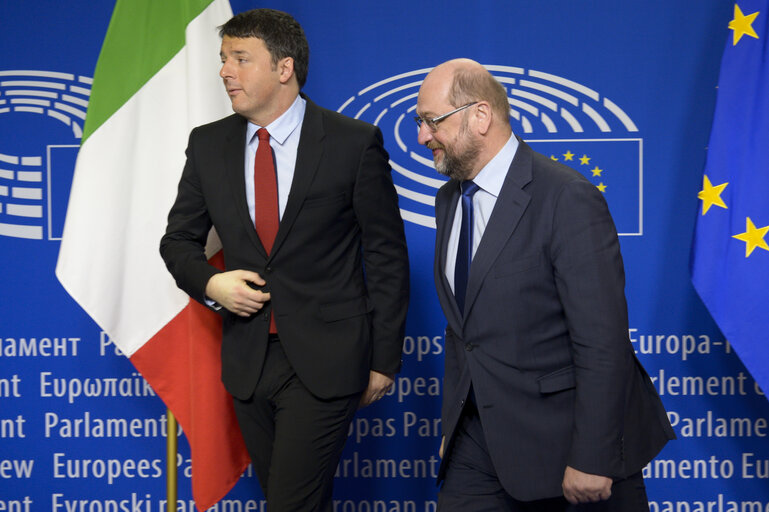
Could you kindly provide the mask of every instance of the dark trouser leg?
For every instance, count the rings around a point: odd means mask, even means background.
[[[447,455],[449,459],[444,482],[438,496],[438,512],[630,512],[649,512],[648,501],[641,471],[625,479],[614,482],[610,499],[603,502],[589,504],[571,505],[562,497],[525,502],[513,499],[505,490],[499,481],[489,455],[477,410],[470,403],[464,410],[450,451]]]
[[[322,400],[311,394],[296,376],[284,354],[279,342],[272,342],[269,347],[263,374],[252,398],[247,401],[235,400],[235,410],[260,483],[267,499],[268,510],[280,512],[301,511],[330,511],[334,474],[347,436],[349,425],[357,409],[360,394],[330,400]]]
[[[438,496],[437,512],[502,512],[515,510],[510,496],[506,493],[498,479],[489,455],[477,410],[470,404],[463,413],[450,450],[447,455],[448,462],[445,478]]]
[[[611,498],[602,502],[571,505],[563,498],[556,498],[522,503],[520,510],[530,512],[649,512],[648,501],[641,471],[625,479],[613,482]]]

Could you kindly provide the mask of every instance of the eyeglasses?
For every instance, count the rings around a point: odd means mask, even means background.
[[[474,101],[449,112],[432,118],[426,119],[420,116],[415,116],[414,119],[420,129],[422,124],[426,124],[429,129],[434,133],[437,129],[437,124],[442,121],[448,117],[469,107],[479,102]]]

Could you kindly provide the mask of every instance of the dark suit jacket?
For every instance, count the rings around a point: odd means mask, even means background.
[[[566,464],[585,472],[621,479],[640,470],[674,435],[656,390],[634,355],[629,339],[623,268],[617,234],[602,194],[579,173],[535,152],[521,141],[473,260],[468,280],[465,314],[461,317],[444,272],[448,240],[459,195],[459,185],[453,179],[440,189],[436,198],[437,229],[435,274],[438,296],[448,321],[445,343],[446,352],[442,425],[449,449],[471,381],[491,458],[504,488],[515,498],[526,501],[562,495],[561,483]]]
[[[380,130],[376,127],[321,108],[308,100],[300,137],[294,179],[271,254],[267,255],[256,233],[247,208],[244,175],[246,119],[237,114],[192,130],[186,154],[187,160],[161,245],[161,254],[180,288],[197,300],[204,303],[206,283],[218,270],[207,263],[203,250],[210,227],[214,226],[222,242],[226,270],[243,269],[258,272],[267,282],[272,299],[261,312],[244,319],[223,309],[222,380],[230,393],[243,400],[251,395],[261,373],[268,341],[269,313],[273,308],[282,345],[300,380],[316,395],[323,398],[345,396],[365,389],[371,369],[390,374],[399,370],[408,295],[408,262],[403,227]]]

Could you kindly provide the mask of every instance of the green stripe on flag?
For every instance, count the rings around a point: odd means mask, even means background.
[[[188,24],[210,4],[213,0],[117,0],[96,67],[83,135],[82,143],[170,60],[185,44],[185,30]],[[212,48],[212,59],[216,57]]]

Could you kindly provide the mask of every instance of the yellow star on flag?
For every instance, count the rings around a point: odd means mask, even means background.
[[[583,155],[580,159],[580,164],[583,165],[588,165],[590,160],[590,159],[587,155],[583,154]]]
[[[596,186],[602,193],[605,193],[607,186],[601,182],[602,183],[598,183],[600,184]]]
[[[739,6],[735,3],[734,8],[734,19],[729,22],[728,27],[729,29],[733,30],[733,46],[735,46],[740,40],[743,35],[747,35],[758,39],[758,35],[753,28],[752,24],[760,12],[758,11],[749,15],[745,16],[742,12]]]
[[[566,161],[570,161],[573,160],[574,154],[569,150],[567,150],[567,153],[563,154],[564,158]]]
[[[769,246],[764,238],[769,230],[769,225],[757,229],[749,217],[746,217],[746,232],[737,235],[733,235],[733,237],[746,243],[746,258],[750,256],[750,255],[756,247],[769,251]]]
[[[603,169],[601,169],[597,166],[593,169],[592,170],[592,176],[601,176],[601,174],[603,171]]]
[[[727,205],[725,204],[720,195],[729,183],[727,182],[714,186],[712,185],[707,175],[703,175],[703,189],[699,191],[697,197],[702,200],[702,215],[704,215],[709,209],[713,205],[728,209]]]

